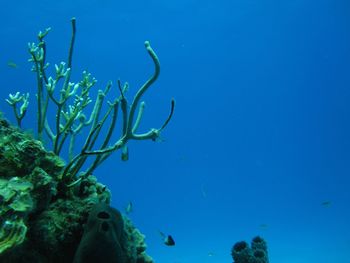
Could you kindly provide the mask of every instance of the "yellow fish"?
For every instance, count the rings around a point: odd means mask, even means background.
[[[18,68],[18,66],[15,62],[11,61],[8,61],[7,65],[12,68]]]

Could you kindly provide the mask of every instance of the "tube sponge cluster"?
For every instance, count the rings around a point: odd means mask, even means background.
[[[268,258],[267,245],[266,241],[262,238],[258,236],[252,239],[251,246],[245,241],[241,241],[236,243],[232,248],[231,254],[234,261],[234,263],[267,263],[269,262]]]

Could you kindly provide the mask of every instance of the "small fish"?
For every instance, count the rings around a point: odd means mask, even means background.
[[[207,191],[204,183],[202,183],[201,186],[201,194],[203,198],[206,198],[207,196]]]
[[[331,201],[325,201],[320,204],[325,207],[330,207],[331,203]]]
[[[168,246],[175,246],[175,242],[172,236],[170,235],[166,235],[162,232],[159,231],[160,234],[163,240],[163,243]]]
[[[131,213],[133,210],[133,205],[131,201],[130,200],[125,209],[125,211],[127,215]]]
[[[214,252],[208,252],[208,257],[212,257],[216,255],[215,254]]]
[[[268,225],[266,224],[260,224],[259,227],[263,229],[269,228],[268,227]]]
[[[178,162],[185,163],[188,161],[185,155],[182,155],[178,157],[177,160]]]
[[[12,68],[18,68],[18,66],[15,62],[11,61],[8,61],[7,65]]]

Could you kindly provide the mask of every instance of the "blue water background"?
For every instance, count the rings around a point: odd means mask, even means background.
[[[147,104],[140,131],[160,126],[168,114],[172,97],[176,98],[176,111],[171,122],[162,134],[164,141],[159,143],[147,141],[130,142],[130,161],[120,162],[120,153],[116,153],[95,172],[96,177],[113,191],[112,204],[121,210],[132,200],[134,211],[129,215],[137,227],[145,234],[149,253],[158,263],[231,263],[230,248],[238,240],[249,240],[256,235],[262,235],[268,242],[271,263],[349,263],[350,239],[350,106],[350,2],[343,0],[318,0],[268,1],[244,0],[112,1],[108,0],[92,1],[1,1],[0,13],[0,61],[1,93],[0,108],[10,120],[14,121],[11,111],[4,99],[14,91],[30,92],[31,100],[28,115],[24,121],[25,129],[36,129],[35,101],[36,83],[28,61],[27,42],[36,41],[37,32],[49,26],[53,28],[47,37],[48,53],[47,60],[53,65],[67,59],[67,51],[70,38],[70,17],[77,17],[77,35],[73,63],[73,81],[79,81],[82,70],[88,69],[98,80],[97,88],[91,93],[93,98],[98,88],[103,89],[109,79],[115,83],[118,78],[130,82],[129,99],[153,72],[153,65],[143,46],[144,40],[150,40],[160,59],[162,68],[160,78],[144,97]],[[167,247],[163,245],[158,230],[174,236],[176,247]],[[8,61],[16,63],[18,68],[8,67]],[[118,93],[115,84],[110,96]]]

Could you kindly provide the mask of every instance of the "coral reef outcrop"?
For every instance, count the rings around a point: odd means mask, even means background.
[[[94,176],[88,176],[79,183],[68,189],[62,182],[62,171],[65,163],[57,156],[51,152],[46,151],[41,143],[19,129],[12,126],[5,120],[0,117],[0,263],[22,263],[26,262],[49,263],[72,262],[84,233],[84,229],[92,210],[96,205],[109,206],[111,194],[107,187],[99,183]],[[121,249],[124,256],[124,263],[152,263],[153,259],[145,253],[146,246],[144,242],[144,237],[132,224],[130,220],[120,214],[117,210],[113,209],[120,216],[119,233],[123,236]]]

